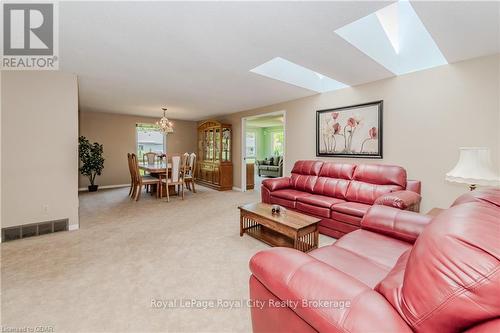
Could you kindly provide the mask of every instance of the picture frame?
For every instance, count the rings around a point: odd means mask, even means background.
[[[374,158],[379,159],[383,158],[383,100],[336,108],[320,110],[316,110],[316,157],[322,157],[365,158]]]

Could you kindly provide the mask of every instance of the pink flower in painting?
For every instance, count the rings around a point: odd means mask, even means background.
[[[335,123],[333,126],[334,132],[334,134],[338,134],[340,132],[341,128],[340,124],[339,123]]]
[[[377,137],[377,129],[376,127],[372,127],[369,131],[369,135],[371,139],[376,139]]]
[[[350,117],[347,122],[347,125],[351,127],[356,127],[357,123],[355,119],[352,117]]]
[[[335,120],[338,118],[339,114],[338,112],[333,112],[332,114],[332,118]]]

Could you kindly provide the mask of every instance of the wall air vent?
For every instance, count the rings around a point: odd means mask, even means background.
[[[69,220],[67,219],[63,219],[59,220],[49,221],[44,222],[36,223],[4,228],[2,228],[2,242],[10,241],[18,239],[41,235],[51,233],[68,230]]]

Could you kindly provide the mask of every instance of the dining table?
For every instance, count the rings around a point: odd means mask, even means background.
[[[159,178],[165,178],[166,174],[167,166],[170,173],[172,167],[172,163],[166,163],[163,161],[161,162],[150,163],[144,162],[138,164],[139,169],[144,171],[145,173],[149,173],[151,176]],[[169,195],[175,195],[177,194],[175,186],[169,186]],[[163,188],[162,193],[162,197],[166,197],[166,184],[162,184]],[[156,187],[152,185],[151,195],[156,194]]]
[[[157,163],[139,163],[139,169],[153,175],[165,175],[167,166],[168,166],[169,171],[170,171],[172,167],[171,163],[159,162],[155,162]]]

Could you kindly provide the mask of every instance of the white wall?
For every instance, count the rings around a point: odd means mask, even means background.
[[[1,201],[2,205],[1,216],[1,226],[3,227],[68,218],[71,230],[78,227],[78,102],[77,79],[75,75],[56,71],[4,71],[1,75],[1,103],[2,107],[1,136]]]
[[[422,211],[425,212],[433,207],[448,207],[456,197],[467,191],[467,186],[445,182],[445,173],[451,170],[458,160],[458,148],[462,146],[485,146],[491,148],[493,161],[498,168],[500,144],[500,115],[499,104],[500,86],[499,55],[494,55],[439,67],[349,88],[237,113],[223,117],[222,121],[233,124],[234,186],[240,187],[241,171],[240,159],[241,139],[241,117],[277,111],[286,110],[286,148],[285,174],[289,174],[294,162],[300,159],[315,159],[315,122],[316,110],[346,106],[380,100],[384,100],[383,128],[384,156],[382,160],[330,158],[321,158],[328,161],[362,163],[377,163],[401,165],[407,169],[409,178],[421,180],[423,193]]]

